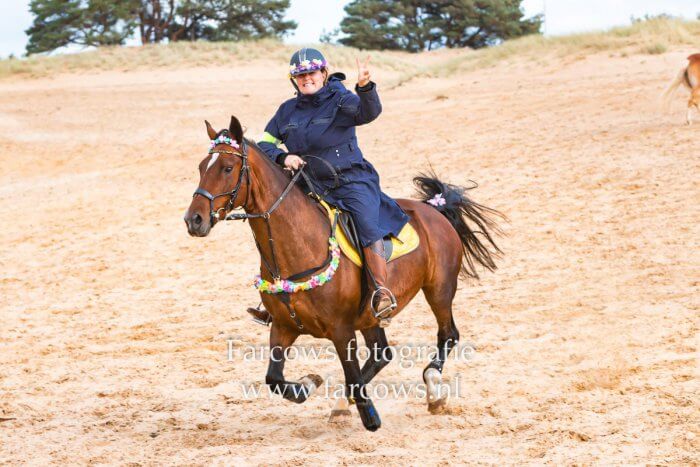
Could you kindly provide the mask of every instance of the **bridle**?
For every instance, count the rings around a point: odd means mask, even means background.
[[[250,181],[248,159],[248,148],[246,142],[242,141],[242,152],[232,150],[211,148],[208,153],[212,155],[216,153],[234,155],[242,159],[242,165],[237,182],[233,190],[213,195],[208,191],[200,187],[195,190],[193,197],[200,195],[208,199],[210,207],[210,223],[213,224],[215,220],[221,220],[219,212],[223,209],[224,215],[233,209],[234,204],[245,177],[248,188],[246,191],[246,199],[242,206],[245,210],[249,196]],[[229,200],[227,204],[217,210],[214,209],[214,204],[216,199],[225,196],[230,196]]]
[[[294,174],[286,187],[269,209],[260,213],[251,213],[247,212],[247,205],[250,194],[250,167],[248,161],[248,144],[244,139],[241,144],[242,148],[240,152],[232,150],[211,148],[208,153],[212,154],[216,153],[234,155],[242,159],[242,165],[236,185],[232,190],[214,195],[199,186],[195,191],[193,197],[199,194],[209,200],[210,208],[210,222],[221,220],[220,210],[224,210],[224,220],[242,220],[254,218],[268,218],[277,208],[289,193],[300,177],[304,177],[310,190],[310,195],[317,200],[321,199],[330,191],[340,185],[340,178],[334,167],[328,162],[317,156],[307,155],[305,159],[312,158],[316,159],[327,166],[333,176],[334,184],[332,188],[326,189],[323,193],[319,194],[315,191],[313,182],[305,171],[305,165],[301,166]],[[241,207],[246,212],[226,214],[232,210],[245,176],[246,186],[247,184],[246,198]],[[218,197],[230,196],[228,203],[217,210],[214,209],[214,202]]]
[[[255,241],[263,263],[275,281],[281,280],[280,269],[277,262],[273,237],[269,219],[271,215],[280,205],[287,196],[302,175],[305,179],[309,187],[313,187],[308,176],[304,171],[304,166],[300,167],[290,180],[288,184],[269,209],[259,213],[253,213],[247,212],[247,205],[250,195],[250,167],[248,161],[248,145],[244,139],[241,144],[242,152],[231,150],[210,148],[209,154],[217,153],[234,155],[242,159],[242,165],[236,185],[232,190],[214,195],[199,186],[195,191],[193,197],[200,195],[209,200],[210,208],[210,223],[221,219],[220,211],[224,210],[224,220],[242,220],[260,218],[264,219],[267,228],[268,240],[272,258],[271,264],[265,259],[257,239]],[[233,207],[242,185],[244,177],[247,185],[245,202],[241,206],[244,212],[227,214]],[[290,316],[294,321],[299,330],[303,330],[303,325],[292,308],[288,294],[280,293],[278,295],[287,308]],[[287,280],[296,280],[307,275],[312,274],[328,266],[331,260],[330,251],[327,258],[321,265],[290,276]],[[224,207],[214,210],[214,203],[215,199],[226,196],[231,197]],[[333,234],[337,220],[337,215],[331,226],[331,235]],[[317,193],[311,193],[318,198]]]

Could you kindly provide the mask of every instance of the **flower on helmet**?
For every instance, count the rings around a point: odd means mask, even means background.
[[[427,204],[428,203],[436,207],[443,206],[447,203],[445,199],[440,192],[431,199],[427,200]]]
[[[300,68],[309,68],[311,63],[309,60],[302,60],[300,64]]]

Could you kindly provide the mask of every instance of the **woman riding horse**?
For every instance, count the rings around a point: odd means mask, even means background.
[[[387,271],[383,238],[389,235],[397,236],[409,218],[395,201],[381,191],[379,176],[373,166],[363,156],[357,142],[355,127],[373,121],[382,111],[375,83],[370,80],[369,57],[362,63],[358,60],[358,81],[354,93],[346,89],[342,82],[346,76],[340,72],[329,75],[327,62],[321,52],[312,48],[303,48],[293,54],[290,63],[289,79],[297,92],[297,96],[283,103],[266,127],[264,136],[259,145],[272,160],[290,170],[297,170],[308,163],[305,170],[313,176],[314,189],[328,202],[351,213],[358,232],[370,278],[373,279],[375,290],[371,304],[376,316],[381,316],[396,308],[396,299],[387,286]],[[270,316],[265,310],[249,309],[259,321],[270,323]],[[289,152],[284,151],[277,146],[283,142]],[[312,156],[305,159],[300,156]]]
[[[294,85],[300,89],[297,97],[283,104],[268,126],[264,150],[243,137],[241,122],[233,115],[228,129],[217,131],[206,121],[210,149],[199,165],[200,180],[184,218],[189,234],[204,238],[220,220],[248,219],[260,256],[260,275],[253,281],[272,320],[270,331],[270,356],[265,381],[274,393],[296,403],[303,403],[324,380],[313,373],[295,382],[284,377],[285,351],[303,334],[331,340],[344,370],[344,393],[332,415],[347,413],[348,404],[355,404],[365,429],[376,431],[382,423],[366,387],[394,356],[381,321],[395,317],[422,290],[437,323],[437,346],[423,372],[429,411],[434,412],[445,404],[447,396],[440,391],[443,367],[460,338],[452,310],[460,273],[476,278],[478,264],[493,271],[499,250],[489,232],[499,231],[493,219],[501,214],[469,199],[468,188],[441,182],[434,173],[414,178],[420,199],[391,200],[380,192],[378,175],[357,148],[354,126],[374,120],[380,111],[375,85],[370,82],[366,62],[360,65],[357,95],[343,88],[339,74],[328,75],[324,58],[316,51],[301,49],[293,58]],[[351,212],[357,222],[367,262],[382,288],[391,285],[393,294],[380,287],[374,311],[371,303],[366,305],[362,272],[349,257],[342,256],[328,218],[296,183],[309,172],[317,179],[308,183],[331,202]],[[370,248],[386,234],[397,234],[408,220],[420,240],[416,249],[386,265],[384,259]],[[357,330],[361,332],[372,356],[362,365],[358,356]],[[290,180],[279,165],[298,170]],[[395,308],[382,317],[375,314],[395,304]],[[291,154],[276,148],[283,141]],[[386,282],[387,270],[391,271],[391,282]]]

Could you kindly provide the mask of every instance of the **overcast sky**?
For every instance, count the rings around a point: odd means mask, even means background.
[[[700,10],[700,0],[523,0],[523,6],[528,16],[546,12],[546,34],[553,35],[604,29],[612,26],[629,24],[631,16],[640,17],[646,14],[666,13],[687,18],[696,18]],[[298,27],[295,33],[285,40],[291,43],[301,43],[316,42],[324,29],[328,31],[337,28],[344,14],[343,8],[350,0],[291,0],[291,6],[286,17],[297,21]],[[20,57],[24,52],[27,40],[24,31],[31,25],[32,17],[28,10],[29,0],[0,0],[2,7],[0,15],[0,57],[7,57],[10,53]]]

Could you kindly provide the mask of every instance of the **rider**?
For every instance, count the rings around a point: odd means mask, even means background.
[[[292,54],[289,77],[297,95],[283,103],[266,127],[263,139],[258,144],[270,158],[283,167],[294,171],[307,164],[306,170],[313,178],[316,190],[323,194],[326,201],[351,213],[360,237],[366,264],[374,281],[375,290],[372,306],[376,316],[382,315],[396,307],[395,296],[386,288],[387,274],[383,237],[398,234],[409,219],[396,202],[381,191],[377,171],[363,156],[357,142],[355,127],[373,121],[381,113],[381,105],[374,82],[370,81],[369,57],[362,64],[358,58],[358,81],[355,87],[356,94],[346,89],[342,82],[346,76],[341,73],[329,74],[327,62],[321,52],[312,48],[303,48]],[[277,147],[283,142],[289,153]],[[301,156],[315,156],[304,160]],[[269,322],[269,314],[262,320]]]

